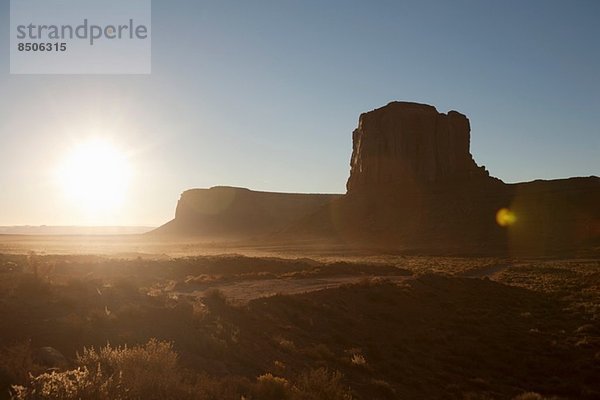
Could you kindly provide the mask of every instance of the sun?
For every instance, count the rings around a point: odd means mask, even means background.
[[[57,170],[57,180],[72,205],[92,216],[97,216],[117,210],[124,203],[128,191],[132,174],[132,170],[126,153],[108,141],[100,139],[93,139],[73,147],[66,155]]]

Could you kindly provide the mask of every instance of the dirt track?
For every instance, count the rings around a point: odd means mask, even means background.
[[[355,284],[366,280],[375,281],[402,282],[409,278],[405,276],[347,276],[343,277],[318,278],[296,279],[289,279],[283,278],[271,279],[246,280],[237,282],[218,284],[195,285],[190,290],[182,291],[175,290],[172,293],[176,295],[203,297],[210,291],[216,289],[220,291],[230,300],[237,303],[244,303],[257,298],[266,297],[278,294],[288,295],[313,292],[325,289],[336,288],[344,285]]]

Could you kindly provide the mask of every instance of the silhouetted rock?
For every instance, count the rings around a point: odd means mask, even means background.
[[[455,111],[442,114],[430,105],[405,102],[393,102],[381,108],[362,114],[353,136],[353,151],[346,195],[313,195],[254,192],[246,189],[228,188],[197,189],[185,192],[177,206],[176,218],[156,231],[160,233],[202,235],[216,239],[260,237],[264,241],[291,242],[301,239],[314,239],[355,247],[427,253],[539,255],[574,254],[597,254],[600,249],[600,178],[594,177],[507,184],[489,175],[485,168],[477,165],[470,154],[470,124],[466,116]],[[497,212],[504,208],[515,217],[509,224],[503,226],[497,222]]]
[[[484,167],[478,167],[470,153],[470,123],[466,116],[455,111],[451,111],[447,114],[438,113],[435,107],[423,104],[404,102],[393,102],[381,108],[362,114],[359,119],[358,127],[353,133],[353,151],[351,159],[351,171],[347,186],[348,191],[367,190],[374,188],[405,185],[409,187],[415,184],[433,184],[443,182],[458,182],[490,177]]]
[[[531,182],[507,185],[506,189],[510,199],[509,207],[517,218],[514,224],[506,228],[507,233],[508,247],[513,254],[563,254],[571,253],[576,250],[582,254],[591,254],[600,250],[600,178],[593,176],[554,180],[538,180]]]
[[[383,248],[389,250],[434,253],[539,255],[577,252],[581,254],[600,245],[600,179],[595,177],[508,184],[489,176],[485,168],[477,166],[470,153],[470,122],[464,115],[454,111],[441,115],[433,106],[403,102],[393,102],[383,107],[360,115],[358,128],[353,132],[353,150],[346,196],[329,204],[321,210],[288,229],[291,236],[340,238],[342,242],[365,248]],[[500,209],[507,209],[516,219],[508,226],[501,226],[495,217]]]
[[[319,210],[323,205],[342,195],[320,194],[301,194],[279,193],[252,191],[244,188],[226,187],[214,187],[209,189],[192,189],[183,193],[177,205],[175,219],[154,231],[154,233],[202,236],[214,239],[240,239],[277,232],[296,221]]]

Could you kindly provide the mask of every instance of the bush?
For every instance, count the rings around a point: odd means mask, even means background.
[[[268,373],[258,377],[254,392],[257,399],[264,400],[283,400],[290,398],[289,382],[286,379],[274,376]]]
[[[269,373],[258,377],[253,392],[253,399],[262,400],[350,400],[353,398],[351,392],[342,383],[342,374],[339,372],[330,372],[324,368],[319,368],[300,374],[297,378],[294,386],[287,380],[283,378],[274,376]]]
[[[13,386],[13,399],[28,399],[32,400],[43,399],[53,400],[72,399],[109,399],[108,388],[112,382],[104,381],[100,370],[97,371],[97,375],[92,375],[86,367],[64,372],[57,372],[45,373],[35,377],[31,377],[28,387],[18,386]]]
[[[114,348],[108,345],[98,350],[85,348],[82,355],[78,355],[77,360],[78,368],[72,371],[47,373],[31,378],[27,386],[13,386],[14,399],[102,399],[177,399],[187,397],[177,366],[177,355],[172,348],[172,344],[151,339],[147,344],[140,346]]]
[[[108,345],[97,350],[93,348],[84,348],[83,354],[77,356],[77,368],[69,371],[44,373],[35,377],[30,374],[24,386],[12,385],[12,398],[16,400],[109,400],[198,399],[215,400],[238,399],[249,394],[253,400],[352,400],[352,394],[342,383],[342,375],[338,372],[330,372],[324,368],[309,371],[299,375],[294,384],[286,379],[274,376],[270,373],[259,376],[254,384],[243,378],[229,377],[225,379],[217,379],[184,371],[178,367],[178,357],[171,344],[152,339],[144,345],[131,347],[113,347]],[[25,364],[29,365],[24,352]]]
[[[319,368],[301,374],[298,378],[293,399],[296,400],[351,400],[353,397],[349,389],[342,384],[342,375],[339,371],[331,372],[325,368]]]

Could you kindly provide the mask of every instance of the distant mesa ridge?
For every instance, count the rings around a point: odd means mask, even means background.
[[[368,248],[429,253],[501,253],[541,255],[563,253],[577,254],[600,253],[600,180],[597,176],[511,184],[506,184],[490,175],[485,167],[477,165],[470,152],[470,123],[466,116],[456,111],[440,114],[434,106],[408,102],[391,102],[385,106],[362,114],[352,136],[353,146],[346,194],[300,194],[259,192],[241,188],[223,187],[190,190],[183,193],[178,203],[175,219],[155,230],[154,234],[198,236],[214,240],[243,240],[258,238],[265,243],[280,242],[293,243],[301,238]],[[510,209],[517,218],[512,226],[499,226],[495,214],[502,208]]]
[[[159,228],[156,232],[170,234],[181,234],[211,237],[215,239],[243,239],[251,236],[264,235],[282,230],[293,222],[302,218],[317,210],[333,200],[343,196],[334,194],[302,194],[263,192],[241,188],[222,186],[218,186],[207,189],[194,189],[183,192],[177,205],[175,219]]]

